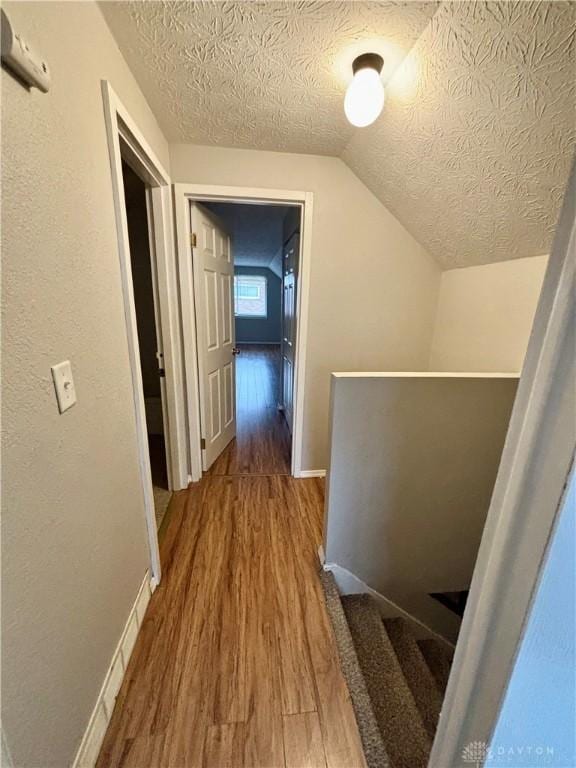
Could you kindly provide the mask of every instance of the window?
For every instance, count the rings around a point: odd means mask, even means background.
[[[234,280],[234,304],[235,316],[244,317],[264,318],[267,317],[267,279],[263,276],[241,275],[235,275]]]

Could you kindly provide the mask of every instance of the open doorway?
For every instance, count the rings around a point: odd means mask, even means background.
[[[200,336],[198,345],[200,382],[201,420],[203,443],[203,469],[215,475],[260,474],[290,474],[292,457],[293,407],[297,324],[297,291],[300,255],[301,206],[199,201],[191,204],[192,229],[197,235],[193,253],[195,264],[196,314]]]
[[[108,82],[102,81],[104,116],[107,134],[126,334],[128,359],[131,377],[138,462],[150,558],[150,584],[153,591],[160,582],[162,573],[156,520],[139,338],[126,201],[124,171],[127,165],[134,172],[140,186],[139,195],[144,186],[146,217],[140,207],[140,216],[143,222],[139,236],[148,238],[149,260],[152,275],[155,327],[164,375],[161,379],[162,420],[169,490],[185,489],[190,481],[189,458],[186,442],[186,401],[182,365],[182,345],[179,331],[177,278],[172,235],[172,201],[170,177]]]
[[[151,243],[146,184],[123,158],[122,169],[134,300],[141,371],[145,406],[146,426],[153,490],[154,507],[157,531],[161,527],[171,496],[169,457],[166,447],[167,419],[163,387],[164,369],[158,305],[158,290],[155,278],[156,274]]]

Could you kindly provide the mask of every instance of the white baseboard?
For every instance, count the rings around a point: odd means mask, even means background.
[[[454,651],[454,644],[433,630],[421,621],[372,588],[355,575],[346,569],[334,563],[324,563],[324,570],[332,573],[341,595],[359,594],[369,594],[374,600],[378,607],[383,618],[403,618],[408,622],[415,635],[418,639],[433,638],[450,650]]]
[[[73,768],[94,768],[114,707],[115,702],[139,631],[141,626],[150,597],[156,586],[155,580],[151,579],[147,571],[113,656],[87,727],[73,763]]]
[[[302,478],[326,477],[326,470],[301,470],[297,476],[297,477]]]
[[[1,760],[0,764],[1,768],[13,768],[13,762],[9,748],[6,740],[5,733],[0,725],[1,749]]]

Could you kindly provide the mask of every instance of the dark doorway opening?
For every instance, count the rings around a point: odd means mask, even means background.
[[[141,370],[146,410],[147,431],[157,527],[160,528],[171,497],[168,479],[167,457],[164,430],[165,421],[164,417],[161,379],[163,371],[162,357],[159,351],[154,275],[151,252],[146,183],[123,160],[122,165],[133,286],[136,315]]]

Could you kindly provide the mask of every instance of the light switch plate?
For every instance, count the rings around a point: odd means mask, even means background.
[[[76,403],[76,396],[70,361],[64,361],[50,368],[52,373],[60,414],[67,410]]]

